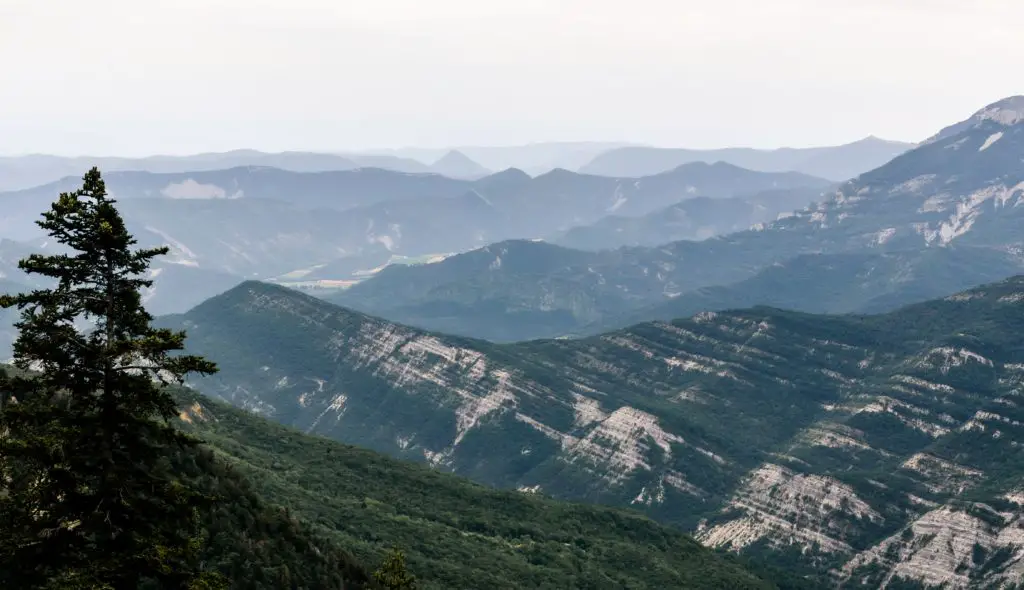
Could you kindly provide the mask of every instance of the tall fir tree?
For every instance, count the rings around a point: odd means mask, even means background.
[[[207,588],[218,584],[215,575],[204,572],[198,560],[200,545],[198,509],[210,500],[173,472],[171,462],[198,442],[174,428],[170,421],[178,412],[167,384],[180,383],[189,373],[212,374],[216,365],[199,357],[179,354],[184,347],[185,333],[154,328],[141,300],[141,289],[153,286],[147,274],[153,258],[167,253],[168,248],[137,249],[96,167],[84,175],[82,189],[62,194],[37,223],[68,252],[49,256],[34,254],[18,263],[24,272],[50,278],[53,287],[0,298],[0,307],[20,309],[19,336],[14,346],[16,367],[37,374],[0,377],[0,588],[74,588],[134,590],[142,586],[165,588]]]

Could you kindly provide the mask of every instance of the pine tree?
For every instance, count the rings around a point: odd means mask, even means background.
[[[405,555],[400,549],[393,549],[385,558],[382,564],[373,574],[374,580],[384,588],[388,590],[416,590],[417,586],[415,577],[408,573],[405,563]]]
[[[184,348],[185,333],[154,328],[141,300],[141,289],[153,285],[147,277],[151,259],[167,253],[167,248],[137,249],[96,167],[84,175],[82,189],[61,195],[37,224],[67,248],[68,253],[48,256],[34,254],[18,263],[24,272],[50,278],[54,287],[0,298],[0,307],[20,309],[19,336],[14,346],[15,365],[36,375],[0,376],[0,544],[0,588],[42,588],[137,589],[142,585],[163,588],[208,588],[217,581],[197,563],[200,546],[198,509],[210,501],[174,474],[170,462],[198,442],[170,425],[178,410],[166,385],[180,382],[190,373],[211,374],[216,365],[199,357],[176,353]]]

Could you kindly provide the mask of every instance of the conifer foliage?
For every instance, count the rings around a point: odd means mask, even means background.
[[[409,573],[406,567],[405,560],[405,553],[395,547],[386,557],[378,569],[373,574],[374,580],[384,588],[388,590],[417,590],[416,578]]]
[[[153,258],[167,253],[167,248],[137,249],[96,167],[85,174],[80,190],[62,194],[37,223],[70,252],[51,256],[34,254],[18,263],[23,272],[47,277],[52,287],[0,298],[0,307],[20,309],[19,337],[14,346],[16,367],[39,372],[38,378],[0,377],[0,588],[210,588],[220,583],[198,563],[201,542],[197,511],[212,500],[172,473],[170,458],[198,442],[173,427],[169,420],[179,413],[166,384],[179,383],[190,373],[211,374],[216,366],[200,357],[178,354],[184,348],[185,333],[153,328],[140,293],[152,285],[148,269]]]

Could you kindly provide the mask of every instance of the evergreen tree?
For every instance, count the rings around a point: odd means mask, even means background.
[[[140,290],[153,284],[146,278],[152,258],[167,253],[167,248],[137,249],[96,167],[85,174],[81,190],[61,194],[37,224],[68,249],[67,253],[49,256],[34,254],[18,263],[24,272],[50,278],[54,287],[0,298],[0,308],[17,307],[21,313],[14,350],[16,367],[39,372],[32,377],[0,375],[0,562],[0,588],[99,588],[115,590],[145,588],[208,588],[217,583],[212,574],[201,572],[198,509],[211,501],[173,473],[170,460],[197,442],[169,424],[178,411],[166,384],[180,383],[188,373],[211,374],[216,365],[199,357],[177,354],[184,346],[185,333],[151,328],[152,317],[143,307]]]
[[[417,586],[415,577],[408,573],[405,563],[405,553],[398,549],[393,549],[385,558],[382,564],[373,574],[374,580],[382,587],[388,590],[416,590]]]

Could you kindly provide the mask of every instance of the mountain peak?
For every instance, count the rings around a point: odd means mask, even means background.
[[[513,167],[511,167],[504,170],[499,171],[489,175],[484,178],[480,179],[480,182],[525,182],[533,179],[530,175],[521,169]]]
[[[751,171],[731,163],[724,160],[716,160],[712,162],[698,160],[684,163],[668,171],[661,174],[665,175],[693,173],[703,173],[716,172],[722,174],[742,174]]]
[[[432,171],[446,176],[455,177],[474,177],[485,176],[491,172],[458,150],[450,150],[431,166]]]
[[[434,163],[435,166],[440,165],[458,164],[463,165],[467,163],[476,164],[470,158],[458,150],[450,150],[443,156]]]
[[[987,106],[975,113],[972,117],[972,121],[978,122],[985,121],[993,121],[1002,125],[1009,126],[1024,122],[1024,94],[1008,97]]]
[[[907,148],[912,147],[914,144],[887,139],[872,134],[858,140],[845,145],[847,146],[854,145],[864,145],[887,146],[897,146]]]
[[[557,167],[535,177],[533,179],[562,179],[584,175],[587,173],[575,172],[562,167]]]
[[[933,136],[924,141],[922,145],[938,142],[979,127],[988,122],[1007,127],[1024,123],[1024,96],[1018,95],[1005,98],[990,104],[977,111],[969,118],[946,127]]]
[[[523,171],[517,168],[509,168],[486,176],[473,181],[474,190],[484,191],[485,199],[496,195],[499,199],[503,195],[515,192],[526,186],[533,179],[530,175]]]

